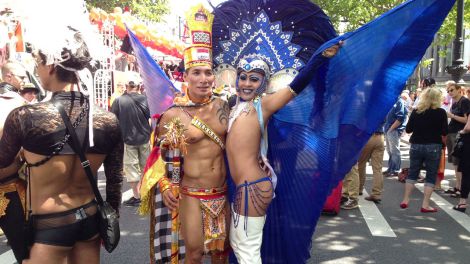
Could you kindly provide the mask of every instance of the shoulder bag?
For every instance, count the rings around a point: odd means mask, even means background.
[[[456,137],[456,140],[454,146],[453,151],[451,155],[459,159],[461,159],[463,158],[464,146],[464,142],[463,137],[459,132]]]

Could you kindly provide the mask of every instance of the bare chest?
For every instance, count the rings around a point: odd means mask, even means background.
[[[227,148],[231,151],[238,149],[245,148],[252,148],[257,149],[259,145],[261,134],[261,130],[256,111],[253,107],[249,112],[241,113],[233,122],[231,126],[230,130],[227,136]]]
[[[196,144],[203,141],[207,140],[211,140],[206,134],[200,126],[203,126],[212,131],[224,142],[226,134],[227,126],[225,123],[220,121],[216,114],[213,113],[212,109],[207,109],[208,111],[200,111],[193,109],[188,110],[186,109],[182,109],[183,114],[182,119],[185,129],[184,135],[185,135],[187,144]]]

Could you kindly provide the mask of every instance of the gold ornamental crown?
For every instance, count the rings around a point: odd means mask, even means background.
[[[186,14],[186,21],[189,32],[189,46],[184,51],[184,64],[186,70],[192,67],[199,66],[207,66],[212,67],[212,26],[214,17],[201,3],[191,8]]]

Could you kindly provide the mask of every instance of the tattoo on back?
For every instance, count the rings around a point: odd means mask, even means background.
[[[229,111],[230,111],[228,103],[224,101],[221,101],[219,105],[219,107],[217,111],[217,114],[219,121],[222,125],[226,125],[228,124],[229,116]]]

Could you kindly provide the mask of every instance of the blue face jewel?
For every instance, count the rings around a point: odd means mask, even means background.
[[[244,69],[244,70],[249,71],[251,70],[251,65],[249,64],[245,64]]]

